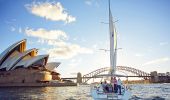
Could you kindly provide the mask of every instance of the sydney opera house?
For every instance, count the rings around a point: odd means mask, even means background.
[[[48,63],[48,59],[49,55],[37,55],[38,51],[39,50],[35,48],[27,50],[26,49],[26,39],[19,41],[10,46],[0,54],[0,85],[5,84],[25,84],[44,83],[48,82],[52,80],[60,80],[59,74],[60,76],[60,74],[53,70],[53,69],[57,68],[60,64],[61,63],[57,62]]]

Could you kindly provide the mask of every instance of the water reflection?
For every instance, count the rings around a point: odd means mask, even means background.
[[[92,98],[90,95],[90,86],[86,85],[86,86],[68,87],[12,87],[0,88],[0,100],[92,100]],[[133,95],[131,99],[132,100],[169,100],[170,96],[170,84],[140,84],[138,85],[131,85],[131,91]]]

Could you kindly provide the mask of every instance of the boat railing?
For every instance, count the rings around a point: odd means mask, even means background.
[[[101,94],[119,94],[114,92],[113,91],[111,92],[107,91],[109,92],[107,92],[103,90],[104,91],[99,91],[99,85],[97,84],[92,84],[90,85],[91,91],[93,90],[97,90],[95,91],[99,94],[103,93]],[[123,95],[127,89],[128,90],[129,90],[128,86],[127,86],[123,84],[121,86],[121,94]]]

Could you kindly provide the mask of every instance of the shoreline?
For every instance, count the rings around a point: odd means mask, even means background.
[[[77,83],[0,83],[0,87],[60,87],[73,86],[77,86]]]

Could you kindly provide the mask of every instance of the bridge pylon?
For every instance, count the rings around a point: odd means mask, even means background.
[[[77,74],[77,83],[82,83],[82,75],[79,71]]]

